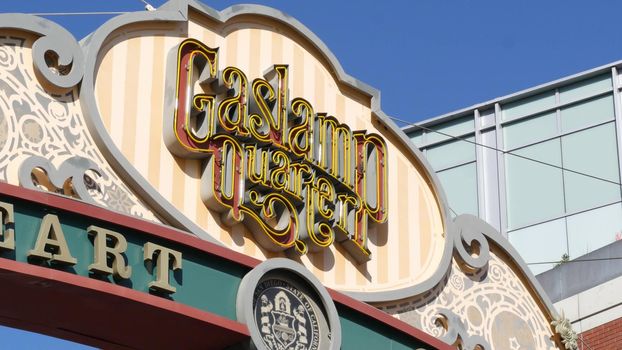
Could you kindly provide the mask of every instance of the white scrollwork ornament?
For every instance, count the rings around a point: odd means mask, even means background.
[[[76,86],[82,78],[84,66],[82,50],[70,33],[48,20],[31,16],[30,15],[0,15],[0,28],[10,28],[36,34],[24,34],[22,39],[16,34],[9,37],[0,37],[0,181],[38,188],[31,180],[32,169],[38,168],[47,176],[53,185],[51,190],[76,197],[120,212],[154,221],[159,221],[148,207],[129,189],[105,160],[88,131],[82,112]],[[71,191],[62,190],[70,178]],[[69,175],[59,180],[58,175]],[[23,173],[21,177],[17,176],[19,172]]]
[[[401,301],[398,305],[387,303],[377,306],[398,318],[419,328],[451,345],[459,346],[464,349],[556,349],[548,323],[536,302],[518,276],[499,254],[499,248],[491,245],[487,237],[492,229],[474,217],[460,216],[452,224],[454,243],[454,258],[444,278],[437,286],[425,293]]]

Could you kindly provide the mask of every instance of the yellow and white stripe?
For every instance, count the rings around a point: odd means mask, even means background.
[[[234,65],[247,74],[249,81],[258,77],[273,64],[288,64],[290,68],[290,98],[302,97],[310,101],[316,112],[327,112],[355,130],[363,129],[383,135],[388,146],[389,217],[386,224],[369,226],[369,247],[372,252],[372,260],[356,267],[342,247],[332,246],[321,253],[302,257],[301,261],[326,285],[340,290],[361,291],[386,291],[416,284],[430,275],[439,261],[444,244],[443,225],[437,199],[413,157],[403,154],[395,136],[377,129],[372,123],[369,97],[340,85],[326,67],[326,63],[311,45],[291,39],[299,36],[254,27],[238,29],[232,26],[221,26],[217,31],[207,27],[207,22],[190,22],[188,26],[189,35],[212,47],[219,47],[219,69]],[[200,164],[198,160],[176,158],[168,150],[163,141],[163,118],[172,117],[163,115],[165,77],[167,54],[184,39],[153,30],[142,33],[138,30],[130,35],[112,38],[108,44],[109,49],[101,59],[96,82],[96,96],[103,122],[112,139],[124,155],[158,192],[177,208],[211,235],[232,249],[260,259],[282,255],[268,252],[254,242],[253,235],[241,224],[229,228],[220,222],[219,214],[208,210],[200,199]],[[236,27],[243,27],[239,22]]]

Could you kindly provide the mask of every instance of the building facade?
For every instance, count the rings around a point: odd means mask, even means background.
[[[468,213],[478,216],[498,229],[515,247],[533,272],[537,274],[554,301],[573,320],[580,331],[586,331],[621,316],[619,305],[621,298],[609,287],[622,272],[619,261],[609,254],[622,237],[622,212],[620,179],[622,114],[620,107],[620,61],[425,121],[403,129],[432,165],[445,189],[453,215]],[[582,294],[598,286],[602,289],[586,296]],[[603,261],[577,262],[584,259],[594,259]],[[585,297],[579,308],[579,296]],[[587,277],[595,274],[601,276],[595,279]],[[617,263],[617,267],[602,267]]]

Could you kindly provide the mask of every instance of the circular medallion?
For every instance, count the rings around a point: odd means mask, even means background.
[[[263,344],[269,349],[275,349],[317,350],[319,346],[319,333],[318,316],[312,304],[302,292],[287,282],[279,279],[270,279],[262,281],[256,288],[253,299],[255,305],[253,306],[256,322],[262,335]]]
[[[36,145],[42,144],[45,136],[45,131],[42,125],[36,120],[34,116],[29,115],[22,117],[21,124],[21,133],[23,138],[29,143]]]
[[[267,260],[257,266],[243,278],[237,294],[237,312],[238,320],[246,324],[251,335],[252,349],[282,350],[312,350],[325,349],[338,350],[341,346],[341,325],[335,306],[327,290],[304,266],[287,259],[276,258]]]

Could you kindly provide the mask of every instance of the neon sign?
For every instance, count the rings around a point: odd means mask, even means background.
[[[315,252],[339,241],[358,263],[371,259],[367,245],[367,233],[370,222],[383,223],[387,218],[386,158],[388,149],[383,139],[377,134],[355,131],[325,113],[315,113],[312,104],[303,98],[289,98],[287,65],[274,65],[263,77],[250,81],[240,69],[231,66],[218,71],[218,49],[213,49],[194,39],[186,39],[176,49],[176,107],[173,117],[165,119],[165,140],[170,151],[179,157],[204,159],[200,196],[207,207],[220,214],[221,221],[229,226],[242,222],[247,226],[261,246],[272,251],[291,249],[301,254]]]

